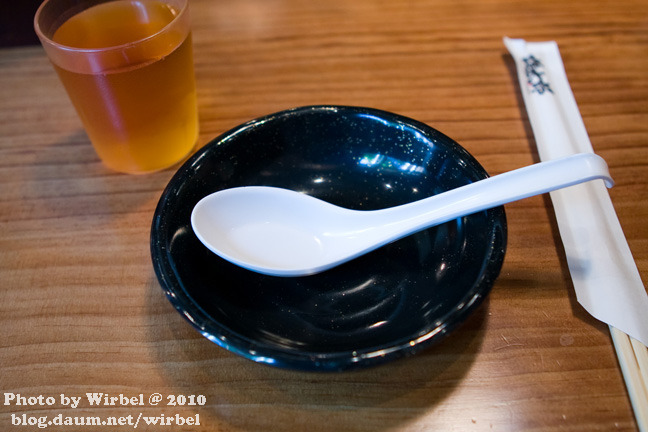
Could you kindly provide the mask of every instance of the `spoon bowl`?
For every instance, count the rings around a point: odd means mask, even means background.
[[[393,241],[434,225],[513,201],[592,180],[603,179],[610,188],[613,184],[605,160],[594,154],[588,153],[540,163],[476,182],[415,202],[383,210],[363,211],[345,209],[295,191],[271,187],[243,187],[223,190],[203,198],[194,208],[191,219],[193,230],[202,243],[215,253],[233,263],[253,271],[274,276],[304,276],[330,269]]]

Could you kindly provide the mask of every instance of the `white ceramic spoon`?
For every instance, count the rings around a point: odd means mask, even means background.
[[[253,271],[273,276],[304,276],[327,270],[391,242],[428,227],[517,200],[596,179],[603,179],[609,188],[614,184],[604,160],[595,154],[587,153],[539,163],[472,183],[422,200],[399,206],[380,210],[364,211],[345,209],[298,192],[272,187],[242,187],[222,190],[203,198],[195,207],[191,216],[193,230],[202,243],[213,252],[233,263]]]

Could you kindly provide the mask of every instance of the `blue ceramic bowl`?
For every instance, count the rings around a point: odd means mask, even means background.
[[[451,139],[425,124],[391,113],[368,108],[333,106],[309,106],[276,113],[238,126],[207,144],[179,169],[166,188],[155,211],[151,236],[152,258],[157,277],[173,306],[206,338],[224,348],[252,360],[279,367],[315,371],[342,370],[373,365],[416,352],[440,339],[466,319],[488,294],[501,268],[505,252],[507,231],[504,209],[500,207],[457,219],[412,235],[327,272],[301,278],[283,278],[261,275],[240,268],[209,252],[197,239],[190,226],[191,209],[203,197],[220,189],[253,185],[274,186],[302,191],[340,206],[363,210],[383,208],[418,200],[487,177],[487,173],[467,151]]]

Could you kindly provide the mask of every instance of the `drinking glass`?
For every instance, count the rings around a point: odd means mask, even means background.
[[[191,35],[187,0],[46,0],[39,8],[34,19],[35,30],[50,60],[69,96],[99,157],[109,168],[126,173],[146,173],[166,168],[184,159],[194,147],[198,137],[198,121],[195,80],[193,66]]]

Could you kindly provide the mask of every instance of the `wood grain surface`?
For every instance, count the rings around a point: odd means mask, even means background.
[[[152,431],[633,431],[637,428],[606,325],[590,317],[576,301],[549,198],[542,196],[507,205],[509,242],[504,267],[487,301],[464,325],[443,342],[415,356],[367,370],[335,374],[297,373],[254,364],[214,345],[194,331],[166,300],[153,272],[149,251],[150,224],[155,206],[174,169],[140,177],[112,173],[99,162],[64,91],[41,47],[0,48],[0,391],[0,431],[38,430],[15,424],[24,417],[76,417],[198,416],[200,425],[138,427]],[[648,3],[642,0],[596,1],[410,0],[191,0],[201,132],[199,146],[239,123],[282,109],[311,104],[339,104],[368,106],[393,111],[427,123],[459,141],[494,175],[539,161],[513,66],[501,41],[503,36],[558,41],[571,85],[596,152],[606,159],[617,185],[609,192],[644,282],[648,277]],[[165,397],[159,406],[90,406],[84,395],[89,392],[147,398],[155,392]],[[4,404],[9,395],[53,397],[52,406]],[[205,395],[203,406],[167,406],[167,395]],[[126,431],[134,426],[50,426],[55,431]],[[60,395],[84,398],[76,409],[65,405]]]

